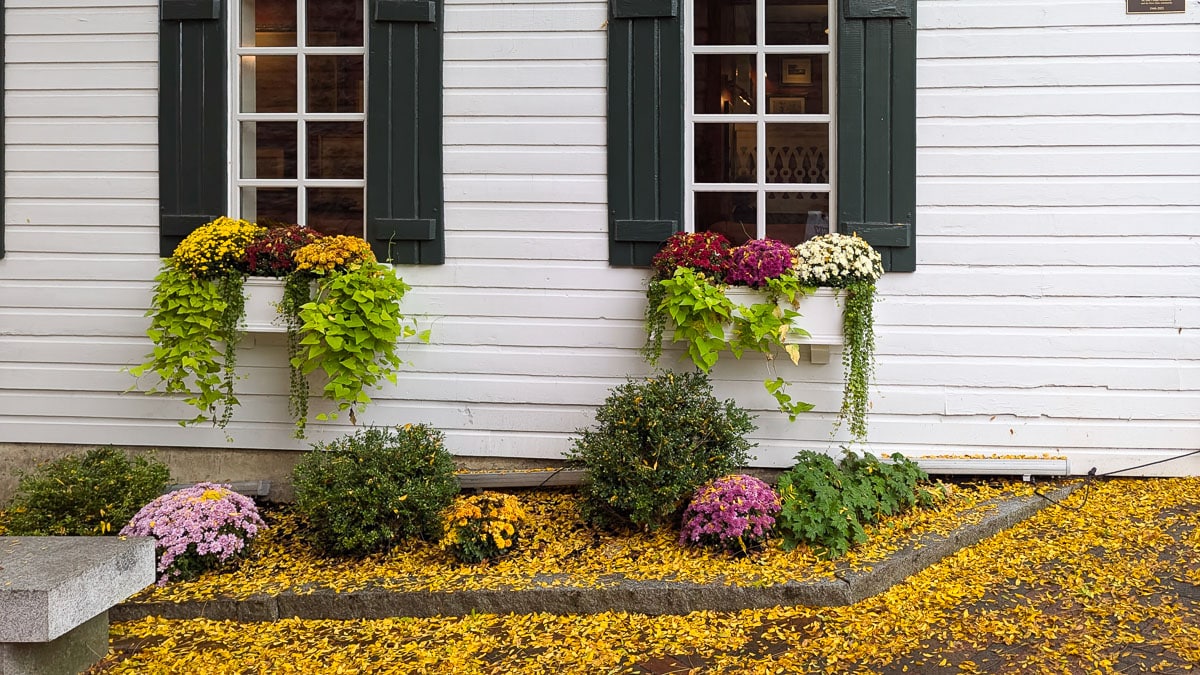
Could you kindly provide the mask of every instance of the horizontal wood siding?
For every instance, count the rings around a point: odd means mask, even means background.
[[[914,442],[942,437],[946,452],[1065,454],[1073,471],[1112,470],[1198,448],[1200,413],[1192,406],[1200,367],[1200,340],[1195,326],[1200,304],[1200,169],[1200,17],[1193,2],[1185,15],[1125,15],[1124,4],[1093,0],[1053,4],[1026,1],[920,0],[918,14],[918,218],[920,235],[918,273],[883,280],[885,300],[880,306],[880,388],[889,396],[944,391],[944,411],[904,416]],[[900,420],[887,414],[874,416],[872,437],[887,445],[906,442],[901,436],[881,437]],[[1146,472],[1199,473],[1195,457],[1153,467]]]
[[[918,0],[918,271],[884,278],[877,310],[879,358],[870,429],[871,449],[910,454],[1064,454],[1075,472],[1115,469],[1197,448],[1200,431],[1200,16],[1193,5],[1185,15],[1126,16],[1120,2],[1085,0],[1055,5],[1029,1]],[[444,74],[446,265],[399,270],[413,288],[404,306],[432,331],[432,344],[404,346],[408,366],[363,418],[368,423],[429,422],[445,430],[451,450],[466,456],[558,458],[614,384],[647,371],[641,358],[644,271],[609,268],[606,231],[605,62],[607,3],[601,0],[447,0]],[[178,401],[126,391],[135,381],[122,371],[149,350],[144,313],[157,265],[156,91],[157,3],[150,0],[7,0],[7,257],[0,262],[0,442],[229,447],[223,431],[176,426],[189,413]],[[800,448],[836,451],[846,432],[832,434],[842,371],[836,355],[828,365],[776,366],[817,409],[789,425],[762,389],[763,362],[720,364],[717,391],[759,411],[758,464],[783,467]],[[229,430],[237,448],[301,448],[287,422],[282,336],[250,336],[243,347],[242,406]],[[1200,460],[1154,466],[1149,473],[1200,473]],[[347,427],[314,424],[314,438],[329,438]]]

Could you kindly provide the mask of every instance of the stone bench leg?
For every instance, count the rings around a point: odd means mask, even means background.
[[[82,672],[105,656],[109,646],[109,630],[108,615],[106,610],[50,642],[16,643],[0,643],[0,675],[74,675]]]

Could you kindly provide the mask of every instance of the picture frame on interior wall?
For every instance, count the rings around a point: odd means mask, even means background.
[[[783,85],[802,84],[812,84],[812,58],[784,58],[781,62],[781,66],[782,72],[781,81]]]
[[[790,97],[774,96],[769,98],[768,103],[768,114],[806,114],[806,97]]]

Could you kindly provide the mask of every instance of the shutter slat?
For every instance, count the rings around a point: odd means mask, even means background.
[[[227,211],[227,90],[226,22],[221,13],[221,4],[215,0],[163,0],[161,7],[163,20],[160,24],[159,172],[160,190],[160,256],[169,256],[180,241],[197,226],[214,219]]]
[[[213,20],[221,18],[220,5],[219,0],[162,0],[161,9],[161,20],[166,21],[197,20]]]
[[[841,227],[844,234],[857,234],[874,247],[910,247],[913,242],[911,223],[852,222],[842,222]]]
[[[843,16],[848,19],[895,18],[910,18],[914,16],[914,0],[845,0]]]
[[[679,9],[678,0],[612,0],[612,17],[617,18],[669,18],[678,17]]]
[[[609,27],[608,134],[609,258],[613,266],[647,266],[663,241],[681,228],[683,207],[683,130],[682,29],[676,0],[612,0]]]
[[[380,260],[404,264],[443,264],[445,257],[443,207],[442,146],[442,1],[427,3],[387,0],[376,0],[369,34],[367,136],[367,236]],[[424,21],[417,5],[434,4],[434,22]]]
[[[619,242],[648,242],[656,244],[661,244],[675,232],[680,230],[678,221],[668,220],[616,220],[614,224],[614,239]]]
[[[429,0],[380,0],[376,6],[375,21],[408,22],[414,22],[431,23],[437,21],[437,3]]]

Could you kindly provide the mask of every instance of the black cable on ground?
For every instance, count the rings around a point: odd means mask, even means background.
[[[1076,507],[1068,506],[1052,499],[1040,491],[1035,490],[1035,494],[1053,505],[1069,510],[1080,511],[1086,506],[1095,478],[1106,478],[1118,474],[1181,459],[1195,455],[1200,454],[1200,449],[1183,454],[1111,471],[1104,474],[1097,474],[1096,466],[1090,469],[1085,480],[1085,490],[1083,503]]]

